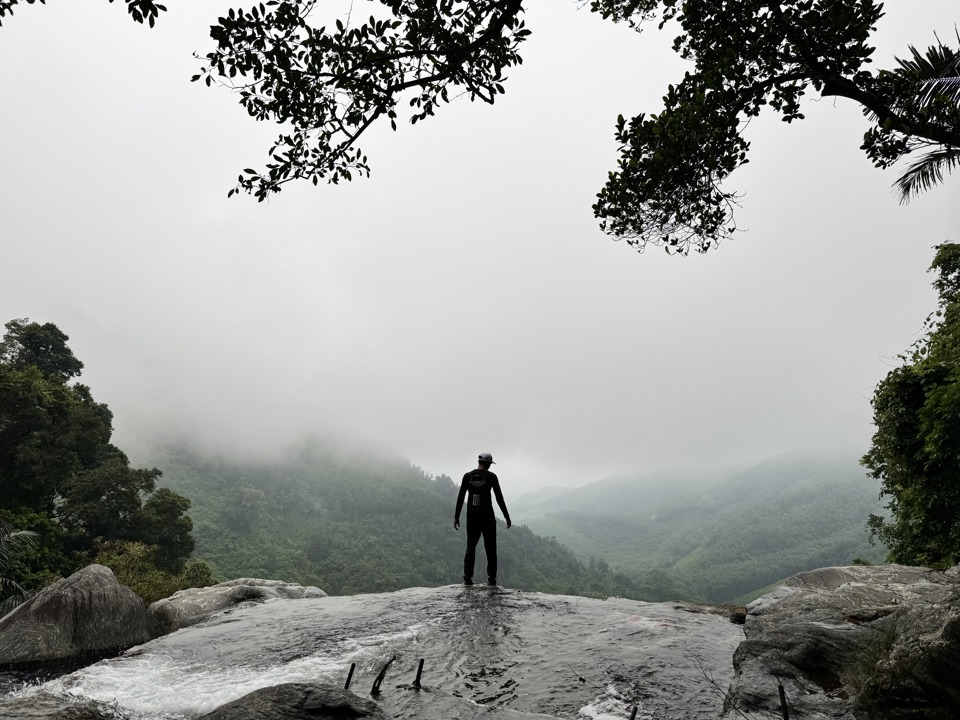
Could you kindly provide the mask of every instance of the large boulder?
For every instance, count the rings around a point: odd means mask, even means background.
[[[119,583],[109,568],[101,565],[91,565],[66,578],[54,583],[0,619],[0,665],[10,665],[58,660],[104,654],[144,643],[151,639],[148,616],[143,601],[129,588]]]
[[[250,578],[241,578],[202,588],[195,588],[179,591],[169,598],[160,600],[151,604],[148,611],[152,619],[154,636],[159,636],[196,624],[219,612],[245,602],[257,602],[273,598],[294,599],[326,597],[326,593],[317,587],[300,585],[281,581]]]
[[[858,717],[874,719],[919,720],[957,720],[960,716],[960,598],[960,566],[947,571],[947,576],[953,579],[952,596],[943,602],[931,604],[914,604],[893,616],[892,621],[867,649],[868,673],[862,670],[861,689],[855,709]]]
[[[960,605],[960,567],[941,573],[924,568],[886,565],[826,568],[796,575],[746,607],[745,639],[734,654],[735,679],[730,696],[731,711],[780,713],[779,684],[794,715],[810,718],[945,720],[960,718]]]
[[[287,683],[254,691],[234,701],[221,706],[202,716],[197,720],[351,720],[355,718],[370,718],[374,720],[389,720],[374,701],[360,697],[348,690],[312,683]]]

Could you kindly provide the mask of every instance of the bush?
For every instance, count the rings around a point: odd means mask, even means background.
[[[194,587],[204,587],[215,583],[212,570],[205,562],[197,561],[187,564],[180,573],[174,574],[156,567],[151,561],[156,549],[140,542],[120,541],[108,541],[99,544],[95,562],[111,568],[119,582],[129,587],[140,596],[147,605],[172,595],[177,591]]]

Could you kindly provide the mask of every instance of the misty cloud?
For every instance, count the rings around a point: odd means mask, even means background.
[[[59,325],[86,367],[82,380],[113,409],[119,445],[182,433],[225,451],[268,452],[310,433],[334,433],[390,447],[431,472],[459,476],[484,449],[494,453],[506,489],[586,483],[613,472],[725,466],[794,448],[862,454],[871,435],[869,395],[896,355],[914,340],[935,301],[926,272],[934,245],[958,237],[957,178],[902,208],[888,190],[894,174],[876,171],[858,148],[865,124],[858,108],[847,102],[808,102],[807,120],[788,127],[771,116],[753,122],[751,163],[731,178],[745,194],[738,220],[747,232],[704,257],[672,258],[652,249],[642,256],[600,234],[589,208],[615,158],[613,124],[617,114],[657,109],[667,84],[682,75],[684,65],[669,52],[670,33],[631,33],[565,3],[534,3],[526,17],[534,34],[496,107],[457,101],[423,124],[375,134],[364,144],[374,177],[338,187],[291,187],[265,204],[225,196],[239,169],[261,162],[274,130],[254,124],[227,94],[188,83],[198,64],[190,54],[208,47],[207,28],[226,4],[172,2],[154,31],[132,25],[120,8],[104,3],[25,6],[0,31],[5,103],[0,170],[3,268],[0,302],[3,320],[21,316]],[[876,63],[890,66],[892,55],[953,32],[953,2],[889,7]]]

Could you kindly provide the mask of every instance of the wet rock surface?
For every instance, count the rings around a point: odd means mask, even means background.
[[[14,698],[5,698],[0,695],[0,717],[8,717],[20,720],[117,720],[117,715],[112,707],[86,700],[80,700],[51,695],[39,694],[29,703],[24,703]]]
[[[194,588],[177,592],[171,597],[152,603],[148,609],[152,622],[152,631],[155,637],[194,625],[220,612],[246,602],[258,602],[270,599],[297,599],[326,597],[326,593],[319,588],[280,581],[251,578],[243,578],[228,581],[204,588]]]
[[[958,568],[943,573],[916,567],[884,565],[826,568],[796,575],[748,606],[744,640],[734,653],[735,679],[730,697],[738,710],[780,713],[778,686],[782,684],[792,716],[810,718],[943,720],[960,718],[960,580]],[[731,708],[727,716],[737,715]]]
[[[124,720],[179,720],[202,717],[260,688],[303,682],[342,688],[353,662],[356,667],[349,690],[368,698],[379,671],[393,657],[375,701],[392,720],[569,720],[573,718],[629,718],[635,706],[638,720],[717,720],[723,702],[700,670],[707,669],[724,689],[733,678],[731,654],[743,638],[742,628],[723,615],[660,604],[528,593],[500,588],[451,586],[436,588],[414,588],[390,593],[246,604],[96,664],[33,687],[15,688],[16,701],[29,708],[38,692],[113,704]],[[420,658],[424,660],[421,688],[413,686]],[[0,720],[19,720],[19,716],[0,710]]]
[[[99,565],[91,565],[64,579],[54,583],[0,619],[0,666],[52,661],[98,654],[144,643],[151,638],[148,615],[141,599],[129,588],[119,583],[109,568]]]
[[[202,716],[197,720],[350,720],[368,718],[375,720],[389,720],[376,703],[346,690],[324,685],[305,683],[288,683],[257,690]]]

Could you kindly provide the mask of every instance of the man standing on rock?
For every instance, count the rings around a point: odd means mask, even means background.
[[[481,453],[478,457],[478,468],[465,474],[459,490],[455,512],[454,528],[459,531],[460,523],[460,516],[465,497],[469,493],[467,505],[467,546],[464,561],[464,585],[474,585],[472,578],[475,562],[475,549],[482,534],[487,561],[488,585],[496,586],[497,564],[496,521],[491,496],[492,491],[503,514],[508,530],[512,524],[502,494],[497,476],[488,469],[494,462],[491,453]]]

